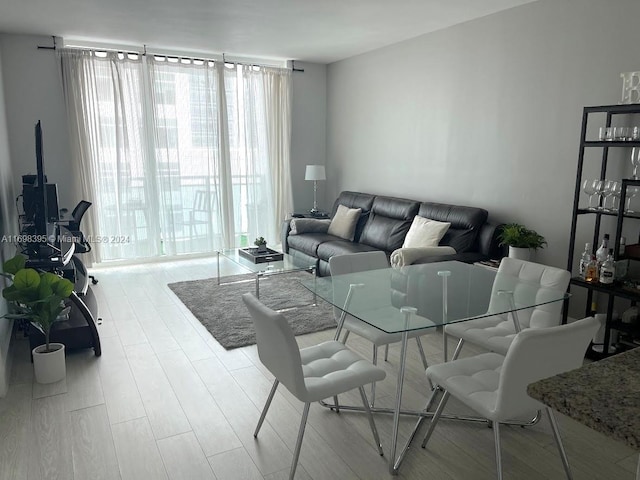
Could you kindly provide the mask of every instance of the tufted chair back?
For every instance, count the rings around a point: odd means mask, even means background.
[[[542,299],[550,293],[545,289],[566,290],[570,279],[570,272],[558,268],[507,257],[502,259],[499,269],[494,281],[489,311],[498,310],[497,306],[507,298],[497,293],[502,290],[513,291],[514,300],[517,306],[520,298],[531,298]],[[537,328],[554,326],[560,324],[563,302],[548,303],[529,309],[518,311],[518,316],[521,328]],[[513,288],[513,277],[523,281]]]
[[[517,335],[508,351],[501,368],[494,417],[498,421],[510,419],[541,408],[541,404],[527,395],[527,386],[533,382],[575,369],[581,366],[589,342],[600,326],[600,322],[593,317],[588,317],[570,324],[546,328],[524,330]]]
[[[253,295],[249,293],[244,293],[242,298],[250,313],[253,321],[256,333],[256,341],[260,360],[275,377],[297,398],[304,398],[306,394],[306,388],[303,373],[300,352],[291,329],[283,315],[270,309],[264,305]]]

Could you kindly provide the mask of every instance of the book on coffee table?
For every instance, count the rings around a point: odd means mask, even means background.
[[[283,253],[267,248],[266,251],[260,252],[257,247],[238,248],[238,253],[243,257],[257,264],[260,263],[266,263],[279,261],[283,260]]]

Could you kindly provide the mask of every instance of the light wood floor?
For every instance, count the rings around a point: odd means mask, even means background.
[[[255,346],[225,351],[165,286],[170,282],[215,276],[215,263],[211,258],[170,263],[96,270],[100,283],[94,288],[100,304],[102,357],[95,357],[92,350],[68,355],[66,380],[49,386],[34,383],[27,342],[15,337],[12,342],[13,364],[9,394],[0,401],[0,480],[96,480],[100,479],[149,480],[163,479],[272,480],[287,478],[302,407],[284,388],[278,391],[258,440],[251,436],[272,382],[272,377],[260,364]],[[386,457],[377,456],[365,416],[345,411],[338,415],[314,404],[311,409],[297,474],[297,479],[389,479]],[[492,432],[487,426],[442,420],[426,451],[417,446],[409,452],[398,479],[495,479]],[[638,453],[565,418],[559,418],[575,479],[633,479]],[[533,428],[507,427],[502,428],[505,479],[564,479],[561,463],[545,420]],[[404,400],[406,406],[423,408],[428,386],[414,342],[409,353]],[[399,349],[391,347],[386,380],[378,385],[377,405],[393,406]],[[430,362],[441,362],[441,337],[436,333],[424,339]],[[387,455],[392,426],[390,416],[377,414],[376,420]],[[332,338],[333,330],[297,338],[302,347]],[[352,336],[349,345],[370,359],[370,345]],[[414,421],[405,418],[400,435],[407,435]],[[223,274],[243,273],[223,263]],[[451,401],[449,409],[463,411]],[[358,401],[354,395],[345,400]]]

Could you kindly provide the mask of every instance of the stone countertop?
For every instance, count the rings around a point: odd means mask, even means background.
[[[558,375],[530,384],[527,390],[529,395],[552,408],[589,427],[608,436],[621,440],[631,447],[640,450],[640,347],[603,360],[589,364],[575,370]]]

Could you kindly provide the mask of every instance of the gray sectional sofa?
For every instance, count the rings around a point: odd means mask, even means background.
[[[285,221],[282,228],[282,244],[284,252],[310,264],[316,264],[318,274],[322,276],[330,275],[328,260],[331,256],[351,253],[381,250],[389,256],[402,247],[406,235],[416,215],[442,222],[451,222],[450,227],[438,245],[452,247],[455,252],[448,248],[445,255],[433,254],[413,259],[411,263],[422,263],[451,260],[456,260],[470,263],[491,258],[501,258],[503,254],[497,240],[497,225],[487,222],[488,212],[481,208],[428,202],[348,191],[344,191],[339,195],[332,208],[331,217],[334,216],[339,205],[363,210],[358,220],[353,241],[346,240],[323,232],[291,233],[291,218]]]

